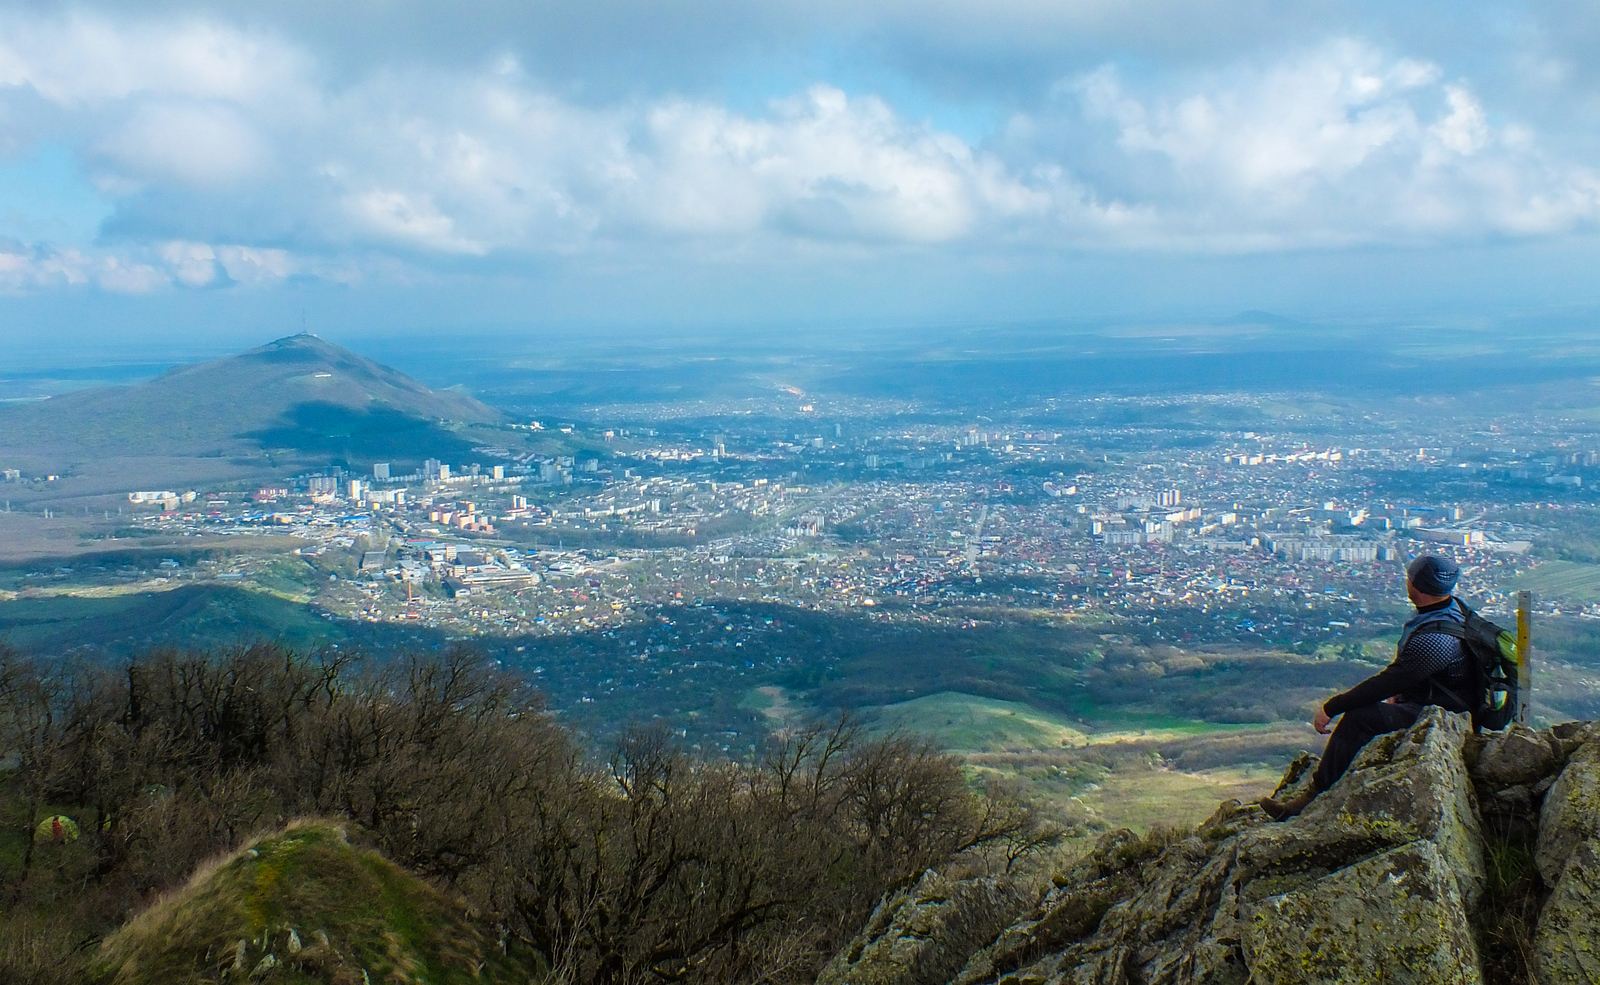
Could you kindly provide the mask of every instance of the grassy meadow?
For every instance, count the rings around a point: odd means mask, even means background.
[[[1117,726],[1100,728],[1022,703],[953,692],[944,692],[873,709],[873,728],[924,734],[961,759],[974,779],[1010,787],[1060,818],[1072,837],[1089,837],[1100,831],[1126,826],[1142,833],[1155,826],[1198,823],[1212,813],[1219,802],[1232,798],[1250,800],[1270,792],[1290,760],[1302,750],[1319,750],[1322,740],[1304,723],[1228,725],[1160,716],[1130,716]]]
[[[1584,603],[1600,602],[1600,565],[1558,560],[1551,560],[1541,563],[1517,577],[1510,586],[1514,590],[1527,590],[1542,598],[1567,599]]]

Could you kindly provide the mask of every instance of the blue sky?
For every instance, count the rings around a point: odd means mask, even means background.
[[[689,325],[736,325],[782,333],[814,323],[884,326],[1084,317],[1208,319],[1259,307],[1310,318],[1561,312],[1599,307],[1600,9],[1591,3],[1415,3],[1111,0],[740,0],[598,0],[557,5],[496,0],[466,7],[401,0],[227,4],[161,1],[142,4],[0,4],[0,340],[16,345],[47,331],[87,339],[261,337],[308,322],[345,333],[526,331],[561,323],[665,333]]]

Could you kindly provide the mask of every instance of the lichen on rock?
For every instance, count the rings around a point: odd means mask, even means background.
[[[1600,982],[1600,841],[1589,839],[1578,846],[1569,856],[1557,883],[1541,914],[1532,952],[1532,963],[1541,985]]]
[[[1458,892],[1456,879],[1442,853],[1428,841],[1416,841],[1340,870],[1302,890],[1268,898],[1254,908],[1246,927],[1244,948],[1252,982],[1262,985],[1417,983],[1421,985],[1477,985],[1482,982],[1469,921]]]
[[[887,899],[863,934],[835,959],[822,979],[828,985],[906,985],[947,981],[954,985],[1288,985],[1342,982],[1478,983],[1483,980],[1471,915],[1485,888],[1484,841],[1464,750],[1471,731],[1467,717],[1433,708],[1411,727],[1371,741],[1339,782],[1290,823],[1270,824],[1256,806],[1227,801],[1188,838],[1151,839],[1124,831],[1107,834],[1030,907],[972,948],[963,967],[946,979],[931,975],[933,944],[892,928],[911,928],[923,919],[913,894]],[[1519,732],[1487,753],[1487,743],[1472,750],[1494,778],[1517,780],[1529,791],[1540,781],[1530,763],[1558,764],[1559,743],[1547,736]],[[1305,783],[1316,760],[1299,758],[1279,786],[1280,793]],[[948,964],[952,947],[942,948],[937,964]]]
[[[825,967],[817,980],[818,985],[942,985],[958,972],[975,949],[989,942],[1024,909],[1028,903],[1009,880],[993,878],[950,880],[930,870],[910,888],[890,894],[876,909],[863,932]]]
[[[1541,813],[1535,859],[1540,873],[1547,884],[1554,885],[1558,882],[1572,853],[1584,842],[1600,834],[1600,740],[1583,743],[1571,756],[1559,777],[1546,793]]]

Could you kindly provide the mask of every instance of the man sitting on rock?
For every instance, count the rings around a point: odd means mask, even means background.
[[[1330,788],[1345,771],[1363,746],[1376,735],[1410,727],[1427,705],[1438,705],[1452,712],[1470,711],[1463,699],[1473,692],[1472,664],[1458,637],[1430,630],[1430,626],[1446,620],[1464,624],[1465,614],[1452,595],[1459,573],[1459,565],[1447,558],[1420,556],[1407,567],[1407,593],[1417,612],[1403,627],[1395,660],[1386,668],[1348,690],[1327,700],[1315,715],[1313,725],[1320,734],[1328,734],[1331,719],[1341,718],[1326,746],[1309,790],[1282,803],[1268,796],[1258,803],[1273,820],[1286,820],[1301,813],[1316,795]]]

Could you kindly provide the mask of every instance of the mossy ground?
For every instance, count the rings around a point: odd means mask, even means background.
[[[371,851],[348,844],[340,827],[329,823],[308,823],[261,840],[214,867],[197,873],[190,885],[141,914],[104,943],[97,967],[103,981],[120,985],[192,985],[246,978],[259,983],[425,982],[434,985],[485,982],[524,982],[532,978],[533,964],[502,953],[499,943],[456,902]]]

